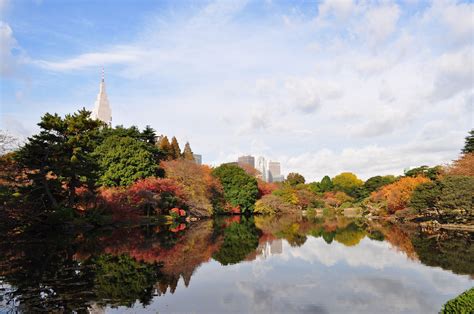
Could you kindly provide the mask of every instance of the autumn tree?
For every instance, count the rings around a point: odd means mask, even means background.
[[[183,157],[185,160],[194,161],[194,155],[191,149],[189,142],[186,142],[183,152]]]
[[[240,208],[241,213],[249,214],[253,212],[255,202],[258,195],[258,186],[256,178],[248,175],[243,169],[238,166],[229,164],[223,164],[213,170],[213,175],[219,179],[224,189],[224,197],[232,206]]]
[[[171,143],[171,153],[172,159],[177,159],[181,158],[181,150],[179,146],[179,144],[176,138],[176,137],[173,136]]]
[[[335,190],[344,192],[349,195],[352,196],[356,196],[357,188],[361,187],[362,186],[364,182],[358,178],[355,174],[348,172],[344,172],[340,174],[333,178],[332,182]]]
[[[159,144],[159,147],[160,149],[166,157],[167,160],[172,160],[173,158],[174,152],[173,154],[173,149],[169,141],[167,136],[164,136],[161,140]]]
[[[41,190],[39,198],[46,201],[47,205],[57,208],[60,204],[57,197],[64,199],[67,206],[73,206],[76,196],[76,189],[84,185],[92,190],[96,184],[98,164],[91,154],[96,147],[99,129],[102,125],[100,121],[91,119],[89,111],[82,109],[76,113],[67,115],[63,118],[56,114],[52,115],[48,113],[43,116],[38,124],[40,128],[40,133],[30,137],[25,145],[19,150],[17,157],[20,165],[28,170],[28,174],[33,183],[32,190]]]
[[[292,186],[295,186],[299,184],[303,184],[305,183],[305,179],[301,174],[292,172],[293,173],[289,173],[286,180],[286,183]]]
[[[5,131],[1,130],[0,131],[0,156],[5,154],[10,151],[11,151],[17,146],[18,142],[16,138]]]
[[[455,161],[450,165],[446,167],[445,171],[444,171],[446,175],[455,175],[474,176],[474,152],[470,152],[472,153],[467,153],[463,154],[460,158]]]
[[[462,150],[462,152],[463,154],[474,153],[474,129],[472,129],[469,131],[469,135],[465,138],[465,144]]]

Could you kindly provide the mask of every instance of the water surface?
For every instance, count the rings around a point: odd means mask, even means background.
[[[36,312],[41,311],[133,313],[142,312],[248,313],[437,313],[444,303],[474,285],[474,252],[472,234],[455,232],[432,234],[423,234],[416,228],[404,229],[394,225],[369,222],[345,217],[305,218],[297,216],[246,218],[235,217],[170,226],[148,226],[99,230],[67,236],[53,232],[26,235],[10,236],[1,241],[0,273],[2,284],[0,307],[2,311]]]

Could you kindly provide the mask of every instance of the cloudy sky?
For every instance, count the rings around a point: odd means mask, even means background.
[[[107,89],[113,112],[113,124],[145,126],[149,124],[160,133],[177,136],[180,142],[190,141],[194,151],[203,155],[204,162],[215,165],[225,161],[231,161],[241,154],[263,155],[269,159],[282,161],[283,172],[298,171],[311,180],[350,170],[365,179],[375,174],[400,174],[407,167],[445,163],[457,157],[468,131],[474,126],[474,4],[469,1],[357,1],[343,0],[321,1],[217,1],[47,0],[0,1],[1,128],[21,137],[33,134],[40,116],[46,112],[69,113],[83,107],[92,109],[98,89],[101,67],[105,66]]]

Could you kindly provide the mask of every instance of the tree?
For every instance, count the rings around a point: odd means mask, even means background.
[[[181,150],[179,146],[179,144],[176,138],[176,137],[173,136],[171,143],[171,153],[172,159],[177,159],[181,158]]]
[[[159,145],[160,150],[162,151],[168,161],[173,159],[174,152],[173,154],[173,149],[167,137],[168,136],[164,136],[160,142]]]
[[[17,157],[21,166],[28,170],[29,176],[33,183],[33,191],[37,186],[42,192],[39,198],[46,199],[53,208],[57,208],[59,204],[57,197],[66,199],[66,206],[73,206],[76,196],[76,189],[84,185],[92,191],[96,183],[98,166],[96,161],[91,154],[98,144],[98,132],[102,124],[100,121],[91,119],[89,111],[82,109],[72,115],[68,114],[63,118],[56,114],[52,115],[48,113],[43,116],[38,124],[41,129],[40,133],[29,138],[27,143],[19,150]],[[62,187],[66,187],[65,191]]]
[[[328,192],[332,190],[334,186],[332,181],[328,175],[324,176],[319,185],[320,191],[324,193],[324,192]]]
[[[445,174],[448,175],[474,176],[474,152],[472,153],[466,153],[462,155],[459,159],[455,161],[445,169]]]
[[[305,179],[301,174],[297,173],[289,173],[285,182],[292,186],[295,186],[299,184],[303,184],[305,183]]]
[[[465,145],[462,151],[463,154],[474,153],[474,129],[472,129],[469,131],[469,135],[465,138]]]
[[[417,186],[413,192],[411,196],[410,203],[410,207],[411,207],[421,212],[428,209],[433,209],[435,208],[441,192],[441,187],[439,182],[429,182],[423,183]]]
[[[194,156],[190,146],[189,142],[186,142],[183,152],[183,157],[185,160],[194,161]]]
[[[364,188],[368,191],[366,192],[370,193],[377,190],[383,186],[390,184],[396,181],[395,177],[391,175],[386,175],[388,176],[376,176],[369,178],[364,184]]]
[[[450,212],[454,213],[457,211],[461,211],[464,215],[473,217],[474,211],[474,177],[466,176],[449,176],[442,179],[441,184],[441,192],[436,206],[441,211],[445,211],[449,214]]]
[[[155,154],[155,147],[131,137],[126,137],[110,136],[95,150],[93,155],[98,161],[100,168],[100,176],[99,183],[106,186],[124,186],[129,185],[139,179],[158,175],[159,168],[157,162]]]
[[[223,164],[213,170],[213,175],[219,179],[224,189],[224,198],[233,206],[239,206],[242,214],[247,213],[253,213],[254,205],[258,195],[258,187],[257,180],[253,177],[249,176],[243,169],[238,166],[229,164]]]
[[[17,145],[17,139],[6,132],[2,130],[0,130],[0,156],[5,154],[14,149]]]
[[[335,190],[344,192],[349,195],[352,196],[356,196],[355,193],[357,189],[363,185],[363,181],[357,178],[358,177],[354,174],[349,172],[344,172],[340,174],[333,178],[332,182],[334,185]]]
[[[147,125],[143,131],[141,132],[141,136],[142,140],[150,144],[155,145],[156,143],[156,134],[155,130],[148,125]]]
[[[411,177],[424,176],[432,180],[436,180],[441,173],[442,172],[442,168],[441,166],[429,167],[425,165],[418,167],[405,171],[405,176]]]

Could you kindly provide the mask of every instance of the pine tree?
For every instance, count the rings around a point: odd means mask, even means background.
[[[165,154],[165,158],[169,160],[173,159],[173,150],[171,145],[166,135],[161,140],[159,144],[159,147],[161,151]]]
[[[183,157],[185,160],[189,160],[194,161],[194,155],[191,149],[189,142],[186,142],[183,152]]]
[[[143,131],[141,133],[141,139],[146,142],[150,144],[155,145],[156,143],[156,133],[154,129],[151,126],[147,125]]]
[[[176,137],[173,136],[171,143],[172,159],[179,159],[181,156],[181,150],[179,146],[179,144],[176,138]]]
[[[474,151],[474,129],[472,129],[469,133],[469,134],[465,139],[465,145],[461,152],[464,154],[473,153]]]

